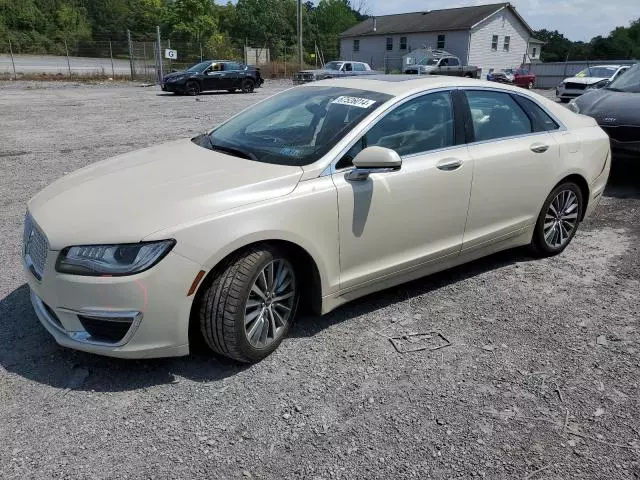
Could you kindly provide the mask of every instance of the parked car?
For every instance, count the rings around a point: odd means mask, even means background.
[[[509,69],[499,71],[490,71],[487,75],[487,80],[502,83],[507,83],[514,84],[523,88],[532,89],[535,84],[535,75],[524,69],[519,69],[515,70]]]
[[[609,135],[614,158],[631,160],[640,162],[640,64],[636,64],[623,75],[618,77],[608,85],[600,89],[592,90],[573,100],[568,105],[569,109],[575,112],[593,117],[605,132]]]
[[[535,85],[536,79],[536,75],[527,70],[520,68],[515,71],[514,74],[513,84],[525,88],[529,89],[533,89]]]
[[[29,201],[25,220],[23,258],[32,303],[42,324],[60,345],[104,355],[133,358],[185,355],[198,336],[214,351],[242,362],[257,362],[273,351],[287,334],[301,304],[322,315],[353,299],[505,249],[528,244],[540,256],[558,255],[570,242],[583,219],[596,207],[605,187],[610,167],[609,139],[592,118],[576,114],[551,101],[511,86],[450,77],[389,77],[333,79],[289,89],[248,108],[204,135],[160,144],[93,164],[52,183]]]
[[[418,74],[459,76],[461,77],[476,78],[480,78],[480,68],[473,66],[463,66],[459,58],[452,55],[442,55],[434,52],[433,56],[426,57],[416,64],[406,67],[404,73],[407,74]]]
[[[201,92],[211,90],[226,90],[232,93],[239,89],[244,93],[252,93],[256,87],[261,86],[264,81],[261,76],[258,68],[236,62],[223,60],[207,60],[194,65],[184,71],[175,72],[164,76],[161,85],[163,91],[172,92],[176,94],[197,95]]]
[[[340,78],[348,76],[377,75],[383,73],[373,70],[366,62],[342,61],[332,61],[325,64],[322,69],[312,70],[303,70],[296,73],[293,79],[294,84],[298,85],[324,79],[336,78]]]
[[[556,89],[556,96],[560,101],[565,103],[585,93],[588,88],[601,88],[614,80],[629,68],[629,66],[617,65],[596,65],[582,70],[575,76],[564,80]]]

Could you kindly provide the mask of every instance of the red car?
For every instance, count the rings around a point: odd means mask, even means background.
[[[514,72],[514,77],[513,84],[525,88],[530,89],[534,88],[536,78],[535,75],[524,69],[519,69]]]

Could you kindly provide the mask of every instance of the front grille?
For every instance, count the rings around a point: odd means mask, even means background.
[[[25,217],[23,238],[24,258],[32,272],[40,280],[43,274],[49,245],[46,237],[36,224],[29,213]]]
[[[601,128],[608,134],[610,138],[622,143],[636,142],[640,142],[640,126],[602,126],[601,124]]]
[[[78,318],[86,332],[90,335],[92,340],[114,343],[120,342],[125,336],[133,324],[134,319],[125,317],[121,318],[111,318],[107,319],[78,314]]]
[[[568,89],[581,90],[585,90],[587,86],[586,84],[569,82],[565,84],[565,88]]]

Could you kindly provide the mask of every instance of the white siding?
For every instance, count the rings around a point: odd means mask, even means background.
[[[391,70],[400,70],[402,65],[402,56],[413,50],[428,47],[437,48],[437,37],[441,34],[445,34],[445,44],[444,49],[459,57],[463,64],[467,64],[467,57],[469,41],[469,31],[446,31],[444,32],[396,34],[355,37],[341,39],[340,58],[344,60],[364,61],[370,64],[373,69],[384,70],[386,65]],[[393,37],[393,48],[390,52],[386,48],[386,37]],[[407,37],[407,50],[400,50],[400,37]],[[353,39],[359,39],[359,52],[353,52]]]
[[[528,47],[529,33],[525,27],[509,9],[503,9],[479,24],[472,30],[469,57],[469,64],[482,68],[482,77],[485,78],[490,69],[499,70],[507,68],[518,68],[522,63]],[[498,35],[498,43],[497,50],[493,51],[491,47],[493,35]],[[505,36],[510,36],[510,42],[509,51],[504,51],[504,44]],[[540,45],[537,45],[538,53],[537,58],[539,58]]]

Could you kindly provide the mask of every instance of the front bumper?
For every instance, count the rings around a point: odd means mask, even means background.
[[[87,352],[119,358],[145,358],[179,356],[189,354],[188,335],[190,313],[193,297],[187,297],[187,292],[200,268],[197,264],[177,254],[171,252],[154,267],[137,275],[117,277],[97,277],[62,274],[55,271],[55,263],[59,252],[49,250],[42,279],[38,281],[25,264],[24,270],[31,292],[31,302],[41,323],[60,345]],[[116,339],[93,335],[97,331],[88,327],[87,317],[105,326],[117,321],[129,321],[125,335]]]
[[[316,78],[314,77],[302,77],[294,76],[293,79],[293,84],[296,85],[300,85],[308,83],[310,83],[316,80]]]
[[[556,88],[556,97],[563,99],[571,99],[576,98],[582,95],[591,90],[587,88],[580,90],[581,89],[576,89]]]
[[[182,86],[175,83],[162,83],[161,85],[161,89],[162,91],[171,92],[180,92],[184,91]]]

